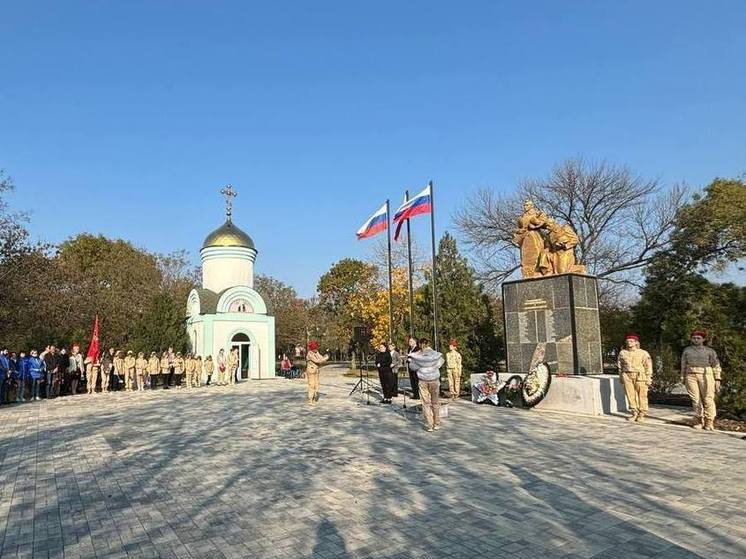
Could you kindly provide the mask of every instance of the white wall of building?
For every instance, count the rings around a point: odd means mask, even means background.
[[[256,256],[256,250],[240,247],[209,247],[201,250],[202,264],[202,287],[217,293],[234,286],[244,286],[253,287],[253,267]]]

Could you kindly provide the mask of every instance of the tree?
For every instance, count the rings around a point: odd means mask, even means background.
[[[394,340],[389,340],[389,294],[388,285],[379,284],[373,288],[357,291],[350,297],[349,306],[352,316],[358,317],[362,324],[371,328],[372,341],[374,345],[384,342],[404,340],[407,335],[408,307],[408,295],[407,274],[405,269],[398,268],[392,271],[392,302],[393,318],[392,323]]]
[[[359,260],[351,259],[343,259],[333,265],[328,272],[321,276],[318,284],[319,304],[324,310],[336,316],[341,327],[346,328],[351,336],[353,326],[363,324],[364,318],[350,309],[350,300],[354,295],[364,293],[372,294],[379,288],[378,277],[378,270],[376,266]]]
[[[289,353],[296,344],[305,344],[309,319],[307,302],[298,297],[296,292],[293,288],[274,278],[268,276],[256,275],[254,283],[254,287],[262,296],[268,308],[268,313],[275,317],[276,331],[276,347],[279,351]]]
[[[501,353],[501,347],[497,337],[492,306],[494,304],[477,281],[475,273],[466,260],[459,252],[456,241],[450,234],[446,233],[440,240],[436,261],[436,285],[439,304],[439,333],[441,349],[445,349],[447,342],[453,338],[458,342],[463,358],[464,372],[473,372],[483,370],[489,366],[494,368]],[[427,324],[428,331],[432,312],[432,274],[428,274],[428,284],[419,291],[420,318]]]
[[[691,203],[681,208],[676,219],[676,231],[672,238],[672,254],[681,266],[686,268],[697,267],[703,272],[711,269],[722,270],[729,264],[737,262],[746,255],[746,182],[739,180],[717,178],[706,187],[703,194],[695,194]]]
[[[530,199],[544,212],[572,226],[579,236],[578,261],[586,265],[590,273],[613,282],[630,283],[658,252],[668,248],[677,210],[683,205],[686,190],[678,185],[666,191],[657,180],[644,179],[625,166],[614,165],[606,162],[593,163],[580,158],[567,160],[554,168],[547,178],[521,180],[516,193],[505,196],[484,188],[471,196],[455,217],[458,227],[478,259],[480,277],[496,284],[510,277],[519,267],[519,251],[512,243],[512,234],[524,200]]]
[[[121,240],[110,240],[102,236],[82,234],[61,244],[56,258],[63,278],[61,288],[61,304],[65,310],[65,323],[71,326],[82,324],[89,325],[97,313],[100,317],[103,343],[111,345],[128,346],[134,325],[141,320],[153,297],[160,291],[162,279],[155,255],[134,248],[129,242]]]

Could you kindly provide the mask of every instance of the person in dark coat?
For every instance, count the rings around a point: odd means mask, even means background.
[[[44,364],[44,369],[46,372],[46,398],[49,399],[54,395],[56,385],[58,381],[59,360],[59,356],[54,345],[49,345],[40,359],[42,359]]]
[[[70,364],[70,357],[67,352],[66,348],[62,348],[58,356],[58,361],[57,388],[55,391],[55,395],[65,395],[70,393],[70,377],[68,371]]]
[[[407,365],[410,381],[410,385],[412,389],[412,399],[416,400],[420,398],[419,393],[419,378],[417,375],[417,367],[411,358],[407,358]],[[409,354],[414,353],[419,351],[419,343],[417,339],[411,336],[408,341],[408,346],[407,353]]]
[[[386,344],[382,343],[378,347],[378,351],[375,357],[375,364],[378,370],[380,383],[382,388],[383,396],[382,403],[391,404],[391,398],[396,395],[395,388],[395,380],[392,368],[392,357]]]

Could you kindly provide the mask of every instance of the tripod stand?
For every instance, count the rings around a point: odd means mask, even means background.
[[[359,379],[350,392],[348,396],[352,396],[355,392],[360,391],[360,393],[366,395],[366,405],[370,405],[370,388],[369,381],[367,377],[367,369],[366,371],[366,376],[363,378],[363,370],[367,368],[367,361],[365,352],[361,350],[361,359],[359,363]]]

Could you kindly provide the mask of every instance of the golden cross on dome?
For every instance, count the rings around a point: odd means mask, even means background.
[[[232,198],[235,198],[239,193],[233,189],[232,185],[228,184],[227,186],[220,190],[220,193],[224,195],[226,199],[226,211],[227,219],[231,221],[232,213]]]

